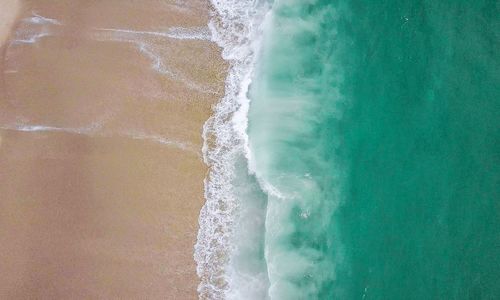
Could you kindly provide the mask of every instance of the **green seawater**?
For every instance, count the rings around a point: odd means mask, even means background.
[[[251,154],[250,165],[267,196],[263,249],[270,285],[268,293],[271,299],[500,299],[500,3],[496,1],[436,1],[276,0],[265,24],[263,47],[249,94],[251,99],[248,131]]]

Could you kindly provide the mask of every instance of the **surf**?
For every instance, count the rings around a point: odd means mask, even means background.
[[[228,299],[427,299],[432,298],[493,297],[499,294],[496,267],[499,239],[495,232],[499,219],[496,207],[498,195],[498,147],[494,142],[498,125],[497,92],[494,88],[500,80],[494,40],[495,24],[492,2],[483,1],[473,4],[442,2],[360,4],[355,1],[306,1],[278,0],[260,7],[254,2],[215,1],[211,37],[218,41],[231,68],[226,84],[226,94],[205,126],[205,162],[212,167],[205,186],[207,202],[201,216],[196,256],[201,283],[199,289],[201,298]]]

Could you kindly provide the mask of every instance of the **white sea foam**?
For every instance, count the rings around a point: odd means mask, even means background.
[[[200,156],[200,153],[197,151],[195,146],[189,143],[178,141],[161,136],[162,135],[144,133],[132,130],[128,130],[124,133],[119,134],[119,136],[127,137],[138,140],[145,140],[177,148]]]
[[[23,19],[15,32],[15,35],[11,43],[12,44],[32,44],[38,42],[41,38],[46,37],[52,35],[56,31],[56,27],[63,25],[60,21],[51,18],[45,17],[33,11],[31,16]]]
[[[185,40],[210,40],[211,36],[208,27],[172,27],[162,31],[142,31],[122,29],[108,28],[95,28],[99,31],[104,31],[113,32],[116,36],[120,36],[120,34],[123,38],[136,37],[156,37],[176,39]]]
[[[202,93],[217,94],[217,91],[196,82],[184,74],[180,71],[166,65],[162,58],[162,53],[167,51],[161,47],[161,43],[155,43],[155,40],[162,39],[193,40],[211,40],[211,35],[208,27],[171,27],[161,31],[145,31],[115,28],[94,28],[90,33],[90,38],[100,41],[109,41],[124,42],[134,44],[138,50],[152,61],[152,68],[159,73],[164,74],[180,82],[190,89]],[[12,40],[10,45],[27,44],[34,44],[38,42],[43,38],[57,34],[64,24],[58,20],[46,17],[32,11],[32,16],[23,19]]]
[[[110,28],[94,28],[90,35],[92,39],[105,42],[110,41],[130,43],[134,45],[144,55],[152,61],[151,67],[160,74],[164,74],[180,82],[190,89],[202,93],[217,94],[218,92],[194,81],[180,71],[166,64],[162,58],[169,51],[161,43],[157,43],[154,39],[163,39],[170,38],[184,40],[196,40],[209,39],[208,28],[200,27],[189,28],[171,27],[164,32],[150,31],[140,31],[124,29]]]
[[[0,125],[0,129],[7,130],[13,130],[25,132],[63,132],[79,134],[86,135],[91,134],[100,128],[100,124],[94,123],[89,126],[85,127],[78,128],[64,127],[51,126],[43,125],[19,124],[13,125]]]
[[[39,24],[47,24],[62,25],[62,23],[56,19],[45,17],[35,12],[32,12],[33,17],[28,18],[32,23]]]
[[[184,151],[191,152],[199,157],[199,153],[193,145],[179,141],[174,140],[155,134],[149,134],[137,131],[131,130],[115,133],[107,133],[100,130],[102,127],[102,123],[94,122],[88,126],[82,127],[61,127],[45,125],[20,124],[0,125],[0,129],[5,130],[12,130],[26,132],[60,132],[99,137],[111,137],[115,136],[120,137],[129,138],[137,140],[144,140],[180,149]]]
[[[242,274],[231,270],[231,256],[235,246],[232,242],[232,236],[238,211],[239,200],[232,186],[235,175],[235,162],[238,157],[247,156],[248,149],[246,132],[249,101],[246,95],[251,81],[252,73],[260,43],[262,21],[269,8],[266,1],[243,0],[212,0],[213,15],[209,25],[212,38],[222,49],[222,56],[230,65],[225,87],[225,95],[217,105],[211,118],[205,123],[203,132],[204,142],[203,153],[205,162],[211,168],[205,183],[205,194],[206,202],[200,213],[199,221],[200,225],[194,256],[197,263],[197,273],[201,280],[198,290],[200,299],[243,299],[252,297],[241,291],[246,288],[232,284],[237,281],[239,285],[245,281],[254,288],[267,286],[243,278],[231,278],[231,276],[242,276]]]
[[[210,30],[206,27],[194,27],[190,28],[180,27],[172,27],[168,29],[166,33],[169,38],[179,39],[184,40],[209,40],[211,39],[211,35]]]

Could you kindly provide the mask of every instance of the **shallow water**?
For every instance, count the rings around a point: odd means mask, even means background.
[[[276,1],[264,24],[264,39],[249,94],[251,98],[248,129],[250,169],[267,195],[266,211],[256,213],[255,218],[265,217],[265,229],[261,237],[269,283],[268,295],[272,299],[492,299],[500,297],[500,259],[499,154],[499,58],[498,54],[499,8],[495,1],[478,1],[471,3],[448,1],[377,1],[289,1]]]

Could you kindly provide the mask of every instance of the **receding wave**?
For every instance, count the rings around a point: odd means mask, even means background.
[[[213,116],[205,123],[203,135],[205,143],[203,148],[204,160],[211,167],[205,183],[205,194],[206,202],[200,213],[198,239],[195,248],[195,259],[197,263],[197,272],[201,280],[198,290],[201,299],[250,299],[267,294],[267,270],[261,263],[256,270],[241,266],[237,260],[238,252],[236,248],[251,250],[252,242],[245,245],[237,242],[238,225],[248,211],[241,208],[243,192],[239,188],[238,181],[245,187],[244,180],[250,180],[246,166],[246,159],[248,150],[246,131],[249,102],[247,96],[257,52],[260,46],[261,25],[268,8],[266,1],[228,1],[212,1],[212,18],[209,24],[212,38],[222,49],[223,58],[229,62],[230,67],[225,86],[225,97],[215,106]],[[263,218],[259,218],[261,223],[255,224],[256,229],[262,225]],[[255,207],[263,214],[261,207]],[[258,235],[255,239],[262,239]]]

